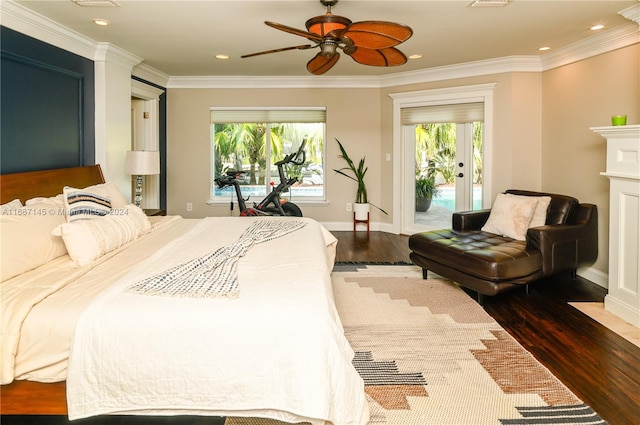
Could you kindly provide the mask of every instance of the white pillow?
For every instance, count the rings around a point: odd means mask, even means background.
[[[20,274],[38,267],[67,253],[63,240],[52,235],[52,230],[66,221],[63,207],[61,202],[57,203],[48,200],[43,202],[7,211],[0,216],[0,236],[1,244],[0,279],[3,281]]]
[[[544,226],[546,223],[546,219],[551,199],[551,196],[544,196],[540,197],[535,197],[537,200],[536,208],[535,208],[533,216],[529,225],[530,228],[535,227]],[[515,196],[514,194],[510,196]]]
[[[61,224],[52,233],[61,237],[72,260],[80,267],[87,265],[103,255],[137,238],[151,229],[150,221],[141,209],[131,204],[112,210],[111,214],[96,219],[75,221]]]
[[[534,197],[513,195],[499,194],[494,203],[487,221],[481,230],[487,232],[505,236],[517,240],[526,240],[526,233],[534,213],[538,200]]]
[[[21,199],[15,199],[7,203],[1,205],[0,208],[3,212],[9,210],[13,210],[17,208],[19,208],[23,206],[21,201],[19,200]]]
[[[63,192],[64,196],[64,200],[67,216],[67,221],[71,222],[79,220],[93,219],[108,215],[111,211],[111,199],[107,196],[94,193],[90,191],[68,187],[64,187]]]
[[[54,202],[59,203],[64,206],[63,198],[64,194],[60,194],[54,197],[40,197],[32,198],[30,199],[25,202],[25,206],[30,206],[36,204],[38,204],[44,202]]]

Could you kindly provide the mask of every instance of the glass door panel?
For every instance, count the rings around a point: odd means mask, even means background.
[[[404,232],[409,233],[440,228],[450,228],[452,212],[459,211],[480,209],[482,204],[482,122],[474,123],[433,123],[410,126],[405,130],[406,150],[411,151],[412,159],[405,155],[405,170],[409,171],[409,164],[414,163],[415,177],[412,182],[407,179],[405,200],[408,200],[410,193],[415,195],[412,214],[407,211]],[[431,188],[434,192],[429,202],[427,198]]]

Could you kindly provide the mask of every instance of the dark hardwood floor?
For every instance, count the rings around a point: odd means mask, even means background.
[[[484,308],[491,316],[583,401],[590,406],[604,419],[612,425],[640,425],[640,347],[636,346],[569,305],[570,301],[593,301],[602,302],[606,293],[606,289],[578,276],[574,281],[568,273],[531,284],[529,294],[523,290],[516,290],[493,297],[484,297]],[[408,237],[373,231],[367,239],[366,232],[332,232],[338,240],[336,262],[409,262]]]

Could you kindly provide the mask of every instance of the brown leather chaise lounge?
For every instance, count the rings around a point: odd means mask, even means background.
[[[591,264],[596,260],[598,251],[597,210],[596,205],[579,203],[577,199],[569,196],[520,190],[507,190],[506,194],[532,197],[550,197],[545,225],[525,229],[526,239],[520,240],[481,230],[489,218],[491,210],[485,210],[453,213],[452,228],[412,234],[409,239],[410,259],[423,269],[423,278],[427,279],[427,271],[429,270],[477,292],[479,302],[483,303],[483,295],[494,295],[519,287],[526,286],[531,282],[562,272],[571,271],[574,278],[577,268]]]

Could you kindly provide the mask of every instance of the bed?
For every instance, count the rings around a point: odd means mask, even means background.
[[[148,415],[186,415],[264,417],[290,422],[366,424],[369,417],[363,382],[351,364],[353,352],[347,342],[334,303],[330,279],[337,240],[315,220],[297,217],[184,219],[178,216],[148,217],[124,200],[104,178],[99,165],[7,175],[1,177],[2,217],[2,414],[65,414],[72,420],[107,414]],[[30,243],[14,243],[21,234]],[[56,245],[38,251],[40,244]],[[54,226],[53,232],[40,231]]]

